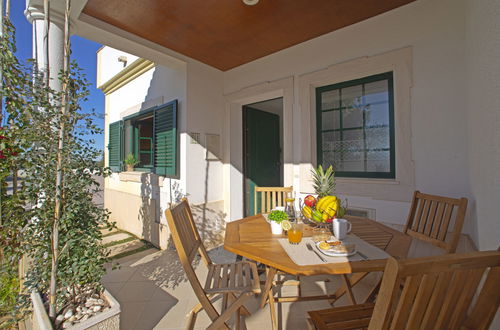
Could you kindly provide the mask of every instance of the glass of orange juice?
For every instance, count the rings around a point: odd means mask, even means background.
[[[303,234],[303,224],[301,223],[292,223],[292,226],[290,230],[289,229],[287,233],[288,235],[288,239],[290,244],[298,244],[301,242]]]

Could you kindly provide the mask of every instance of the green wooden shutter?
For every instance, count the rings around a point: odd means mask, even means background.
[[[177,176],[177,149],[177,100],[175,100],[155,110],[154,122],[155,142],[155,154],[154,161],[156,174],[168,176]]]
[[[113,170],[111,171],[117,172],[121,171],[123,155],[122,141],[123,129],[123,121],[120,121],[109,124],[109,141],[108,145],[109,157],[109,167]]]

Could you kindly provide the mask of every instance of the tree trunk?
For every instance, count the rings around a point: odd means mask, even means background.
[[[70,0],[66,0],[64,42],[64,55],[63,74],[64,80],[62,86],[61,115],[58,140],[57,165],[56,170],[56,192],[54,218],[52,236],[52,256],[51,273],[49,293],[49,317],[55,320],[56,314],[57,279],[57,270],[59,255],[59,223],[63,207],[63,193],[64,189],[63,174],[64,150],[66,123],[66,116],[68,108],[68,84],[70,48],[69,35],[69,14],[71,5]]]

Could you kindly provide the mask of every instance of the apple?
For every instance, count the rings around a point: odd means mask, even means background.
[[[310,195],[307,195],[304,199],[304,203],[311,208],[315,206],[317,202],[317,200],[314,196]]]

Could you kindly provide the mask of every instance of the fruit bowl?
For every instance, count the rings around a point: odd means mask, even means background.
[[[325,196],[317,199],[311,195],[307,195],[304,201],[303,205],[302,202],[300,206],[301,213],[304,219],[307,219],[307,222],[315,224],[328,224],[332,222],[334,218],[343,216],[345,212],[345,208],[343,207],[340,199],[333,195]]]

